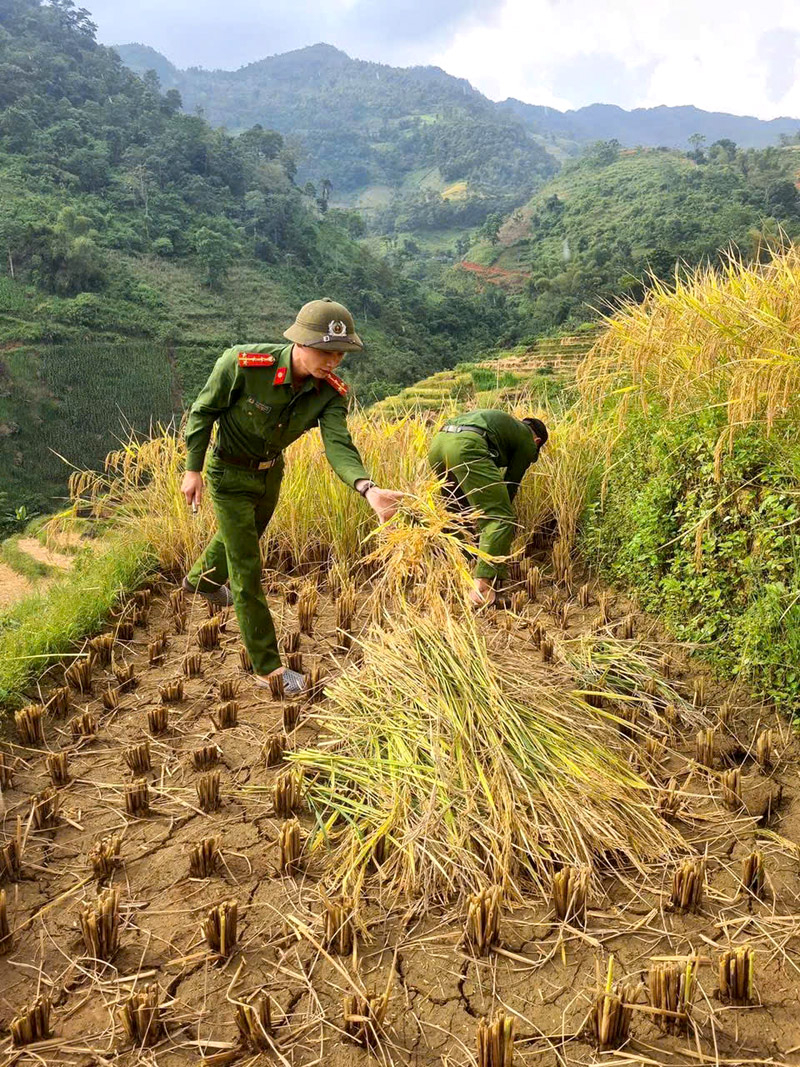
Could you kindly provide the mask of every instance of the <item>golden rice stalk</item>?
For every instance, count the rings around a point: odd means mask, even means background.
[[[184,611],[173,615],[173,624],[176,635],[183,635],[187,633],[188,625],[188,613]]]
[[[511,611],[516,615],[522,615],[528,600],[527,592],[523,590],[517,590],[512,594],[511,601]]]
[[[112,711],[118,709],[120,702],[119,693],[117,689],[109,685],[101,694],[101,699],[103,707],[106,711]]]
[[[285,603],[290,606],[296,604],[299,597],[299,593],[297,583],[294,581],[289,581],[284,588]]]
[[[299,631],[293,631],[286,634],[283,639],[283,649],[284,653],[290,653],[300,651],[300,646],[301,636]]]
[[[303,654],[300,652],[295,652],[286,654],[286,667],[289,669],[298,673],[303,673]]]
[[[695,677],[693,684],[693,695],[692,702],[694,707],[702,707],[706,704],[707,684],[707,679],[703,675]]]
[[[219,682],[218,688],[220,701],[229,701],[235,699],[239,689],[239,682],[235,679],[224,679]]]
[[[729,949],[722,954],[719,964],[719,997],[724,1002],[740,1005],[752,1003],[754,999],[754,952],[751,946],[745,945],[734,949]]]
[[[52,1036],[50,1025],[51,1002],[49,997],[39,997],[33,1004],[24,1008],[20,1014],[12,1018],[10,1025],[12,1044],[13,1048],[19,1048],[45,1040]]]
[[[696,736],[696,744],[695,759],[698,764],[709,768],[713,768],[716,758],[716,732],[714,727],[708,727],[699,731]]]
[[[219,724],[221,729],[231,728],[237,726],[238,722],[238,703],[234,700],[229,700],[221,705],[219,711]]]
[[[150,796],[149,785],[146,780],[140,780],[130,785],[126,786],[125,795],[125,804],[126,812],[130,815],[148,815],[150,808]]]
[[[151,607],[152,597],[152,589],[148,588],[144,588],[134,592],[133,597],[134,604],[139,607],[148,609]]]
[[[166,683],[158,687],[159,695],[163,704],[176,703],[181,702],[184,698],[184,686],[182,678]]]
[[[116,887],[100,892],[95,903],[85,902],[80,911],[80,925],[87,955],[98,961],[111,961],[118,950],[120,929],[119,891]]]
[[[598,598],[598,605],[600,609],[600,617],[601,625],[606,626],[610,625],[612,620],[611,611],[611,598],[609,593],[603,591]]]
[[[337,642],[339,648],[346,650],[352,645],[353,636],[354,620],[357,608],[357,596],[355,586],[350,582],[342,586],[340,593],[335,603]]]
[[[538,567],[534,566],[528,570],[525,580],[526,591],[531,602],[535,602],[538,598],[541,581],[541,574]]]
[[[98,724],[96,717],[87,711],[72,718],[69,724],[73,740],[90,737],[94,736],[97,732]]]
[[[282,762],[284,754],[288,744],[288,740],[284,734],[273,734],[268,737],[263,747],[263,752],[267,768],[276,766]]]
[[[487,955],[499,940],[501,912],[502,890],[498,884],[482,890],[469,897],[467,915],[463,937],[464,943],[481,955]]]
[[[547,663],[552,662],[554,654],[554,643],[551,638],[542,637],[540,645],[540,649],[541,659],[543,663]]]
[[[224,606],[220,604],[216,604],[211,601],[205,601],[206,615],[210,619],[220,615],[220,629],[224,631],[224,624],[226,621],[226,614]]]
[[[88,854],[88,861],[92,868],[94,876],[99,881],[106,880],[121,863],[121,837],[117,835],[109,835],[95,842],[90,848]]]
[[[501,1009],[495,1015],[493,1020],[481,1019],[478,1024],[477,1035],[477,1067],[513,1067],[515,1031],[516,1021],[514,1017],[506,1015]]]
[[[6,791],[12,787],[14,775],[14,767],[9,761],[8,763],[6,754],[0,751],[0,791]]]
[[[126,692],[134,688],[137,684],[133,664],[121,664],[118,666],[114,666],[113,670],[118,686],[119,692]]]
[[[315,704],[323,700],[326,680],[321,664],[317,662],[310,667],[308,674],[307,687],[308,685],[307,697],[308,703]]]
[[[672,659],[669,653],[664,653],[658,663],[658,667],[663,677],[668,680],[673,676],[673,664]]]
[[[129,619],[122,619],[117,624],[114,636],[116,640],[123,642],[132,641],[134,636],[134,623]]]
[[[269,1038],[273,1031],[271,1012],[271,997],[264,991],[253,994],[246,1002],[236,1002],[235,1009],[235,1020],[243,1042],[247,1048],[256,1053],[269,1051],[274,1047]]]
[[[0,877],[15,882],[19,880],[22,868],[23,837],[21,816],[17,816],[15,834],[7,840],[0,850]]]
[[[388,991],[381,995],[371,994],[364,995],[356,994],[345,996],[343,1002],[343,1016],[344,1030],[348,1037],[361,1047],[374,1048],[379,1044],[389,999]]]
[[[718,722],[720,726],[725,727],[729,726],[730,722],[732,721],[735,709],[730,702],[725,702],[719,707],[718,718]]]
[[[676,814],[681,807],[683,794],[679,788],[676,779],[671,778],[666,788],[659,790],[657,801],[657,810],[663,817],[667,818]]]
[[[60,795],[54,788],[48,787],[31,798],[31,824],[36,830],[52,829],[56,827],[59,821],[60,801]]]
[[[221,802],[220,795],[220,771],[212,771],[201,776],[196,783],[196,787],[199,805],[205,813],[212,813],[218,810]]]
[[[606,985],[604,990],[596,998],[589,1015],[589,1033],[600,1050],[619,1048],[629,1040],[633,1008],[639,999],[643,988],[641,983],[626,982],[619,984],[615,989],[613,981],[613,955],[609,961]]]
[[[253,669],[252,662],[249,654],[246,648],[242,647],[239,651],[240,667],[243,672],[248,673],[252,673]]]
[[[354,901],[351,896],[342,894],[333,899],[328,897],[322,892],[323,908],[323,942],[326,948],[340,955],[350,955],[353,951],[356,939]]]
[[[546,632],[543,625],[540,621],[537,620],[531,623],[531,640],[533,645],[536,649],[540,649],[542,641],[546,636]]]
[[[13,939],[8,919],[6,896],[5,890],[0,890],[0,956],[6,955],[13,949]]]
[[[770,729],[765,729],[757,737],[755,746],[756,758],[759,766],[764,772],[774,767],[775,759],[774,731]]]
[[[187,598],[184,590],[179,587],[171,592],[169,596],[169,603],[173,615],[180,615],[185,614],[187,607]]]
[[[114,634],[103,634],[95,637],[88,642],[92,660],[98,667],[108,667],[111,663],[114,641]]]
[[[167,643],[166,639],[163,635],[158,637],[153,641],[148,644],[148,661],[150,666],[155,666],[161,663],[167,651]]]
[[[272,674],[268,675],[270,693],[273,700],[280,701],[284,699],[284,681],[282,673]]]
[[[68,784],[70,780],[68,764],[68,754],[64,751],[56,753],[51,753],[46,760],[46,767],[53,786],[62,786]]]
[[[691,857],[683,860],[674,872],[670,901],[671,906],[677,911],[684,912],[697,912],[702,904],[705,885],[706,861],[704,857]]]
[[[68,712],[70,707],[71,697],[69,686],[63,686],[54,690],[46,705],[47,712],[55,716],[64,717]]]
[[[132,994],[119,1010],[118,1017],[128,1040],[133,1046],[149,1048],[157,1045],[164,1035],[164,1026],[161,1018],[160,991],[157,984],[151,984]]]
[[[216,871],[219,861],[219,850],[217,837],[209,837],[201,840],[199,844],[192,847],[189,854],[190,877],[197,878],[206,878],[212,876]]]
[[[220,642],[220,617],[216,615],[200,624],[196,632],[197,643],[202,651],[210,651],[219,648]]]
[[[237,945],[238,903],[234,900],[228,900],[210,909],[204,922],[202,928],[203,935],[211,951],[224,958],[228,957]]]
[[[669,703],[665,705],[663,715],[666,722],[671,729],[677,729],[681,723],[681,716],[678,708],[675,704]]]
[[[147,739],[143,742],[126,747],[123,752],[123,758],[128,767],[135,775],[142,776],[150,772],[152,768],[150,744]]]
[[[297,604],[298,625],[301,633],[313,634],[314,621],[318,607],[319,594],[315,583],[305,582],[298,597]]]
[[[693,1001],[695,985],[695,962],[690,959],[684,963],[655,961],[651,963],[648,972],[647,985],[650,1005],[658,1011],[653,1020],[662,1031],[668,1034],[682,1034],[686,1032]]]
[[[759,851],[755,851],[743,857],[742,864],[742,887],[745,892],[760,900],[763,896],[765,887],[765,871],[763,854]]]
[[[134,605],[130,611],[130,619],[134,626],[145,627],[148,623],[150,611],[148,607]]]
[[[585,583],[579,587],[578,598],[579,605],[582,609],[586,609],[590,606],[591,602],[590,587],[588,583]]]
[[[82,694],[89,694],[92,690],[92,676],[93,666],[92,659],[88,657],[84,659],[75,660],[71,666],[65,670],[64,675],[65,680],[71,688]]]
[[[664,760],[666,753],[665,743],[663,739],[651,735],[645,738],[644,744],[641,751],[643,766],[649,771],[653,773],[657,771],[661,766]]]
[[[31,746],[45,743],[43,725],[44,707],[37,705],[29,705],[15,712],[15,723],[20,740],[22,744]]]
[[[634,638],[636,629],[635,617],[632,615],[627,615],[618,623],[618,637],[622,640],[630,640]]]
[[[736,811],[742,808],[743,804],[741,789],[741,769],[737,767],[722,772],[720,779],[722,801],[727,810]]]
[[[275,780],[273,787],[273,804],[275,814],[280,817],[288,817],[302,806],[303,796],[302,788],[303,784],[303,774],[292,768],[281,773]]]
[[[297,727],[300,717],[300,705],[295,703],[288,703],[283,705],[283,729],[286,734],[290,733]]]
[[[218,763],[221,755],[219,748],[215,745],[203,746],[195,750],[192,755],[192,763],[195,770],[207,770]]]
[[[590,876],[590,869],[567,866],[554,873],[552,881],[552,901],[557,917],[561,920],[582,928],[586,925]]]
[[[169,723],[169,712],[167,706],[163,705],[148,708],[148,728],[151,734],[155,736],[161,735],[167,731]]]
[[[569,543],[563,538],[559,538],[553,543],[552,552],[552,562],[555,578],[557,582],[570,586],[572,582],[573,566],[571,553]]]
[[[289,875],[295,873],[300,869],[303,844],[300,825],[297,819],[293,817],[283,823],[279,832],[278,842],[279,854],[279,870],[281,874]]]

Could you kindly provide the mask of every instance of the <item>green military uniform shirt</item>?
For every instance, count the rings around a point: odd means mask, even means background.
[[[505,481],[510,501],[513,501],[528,467],[538,459],[539,448],[529,427],[505,411],[492,409],[479,409],[447,419],[447,425],[473,425],[485,430],[497,466],[505,469]]]
[[[226,350],[219,358],[206,384],[191,407],[186,426],[187,471],[201,471],[214,423],[218,421],[217,447],[224,453],[240,458],[267,460],[277,456],[308,429],[319,425],[327,458],[337,475],[350,487],[368,477],[347,426],[346,386],[333,374],[326,380],[307,378],[297,392],[292,387],[291,354],[293,344],[240,345]]]

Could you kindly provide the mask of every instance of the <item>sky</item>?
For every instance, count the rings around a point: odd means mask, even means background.
[[[108,44],[139,42],[157,49],[177,66],[233,69],[268,56],[320,42],[332,44],[354,57],[401,66],[433,64],[468,81],[494,101],[512,97],[565,110],[601,101],[626,107],[691,104],[704,109],[769,118],[785,115],[800,117],[800,2],[793,0],[619,0],[607,4],[599,0],[292,0],[166,0],[76,0],[91,12],[101,42]]]

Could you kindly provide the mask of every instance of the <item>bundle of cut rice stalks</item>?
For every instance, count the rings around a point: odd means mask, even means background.
[[[649,788],[628,764],[607,718],[574,695],[541,685],[525,690],[496,673],[474,617],[458,617],[440,601],[429,603],[426,614],[406,602],[403,613],[394,615],[389,629],[376,628],[363,643],[363,659],[325,690],[334,709],[327,724],[328,745],[287,756],[307,773],[309,803],[321,826],[315,845],[334,846],[328,857],[334,878],[354,890],[376,855],[381,855],[381,875],[394,890],[427,897],[465,896],[495,883],[513,897],[528,880],[547,896],[554,868],[566,865],[603,867],[603,860],[640,866],[679,845],[679,837],[656,813]]]

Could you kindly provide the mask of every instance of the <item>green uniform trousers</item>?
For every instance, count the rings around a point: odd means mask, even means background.
[[[273,468],[263,471],[251,471],[224,464],[212,455],[207,465],[206,476],[217,521],[218,531],[186,577],[194,588],[211,590],[229,580],[234,605],[243,641],[251,660],[254,672],[262,675],[270,673],[281,665],[275,628],[262,587],[262,570],[259,542],[277,506],[284,466],[282,456]]]
[[[492,458],[487,441],[481,435],[469,432],[453,433],[438,432],[433,438],[429,452],[429,461],[435,472],[446,479],[445,494],[449,508],[459,511],[473,508],[481,512],[477,520],[480,550],[492,556],[507,556],[510,552],[515,530],[514,512],[502,472]],[[475,570],[475,577],[485,578],[504,577],[506,570],[504,564],[478,560]]]

